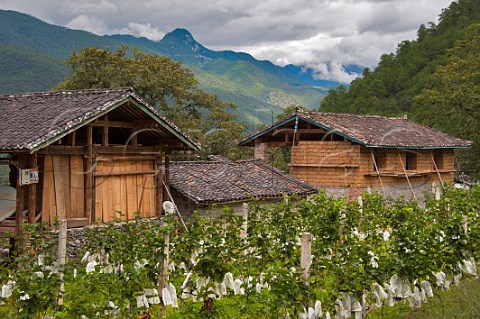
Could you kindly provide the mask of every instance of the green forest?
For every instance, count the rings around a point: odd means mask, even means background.
[[[478,177],[480,168],[480,62],[478,58],[480,54],[480,2],[476,0],[459,0],[450,4],[440,15],[438,24],[421,25],[418,30],[416,40],[404,41],[399,44],[395,53],[383,54],[375,70],[364,69],[362,77],[353,81],[349,87],[341,86],[331,90],[319,105],[322,112],[334,112],[396,116],[408,115],[409,119],[474,142],[471,150],[459,152],[458,156],[461,168]]]

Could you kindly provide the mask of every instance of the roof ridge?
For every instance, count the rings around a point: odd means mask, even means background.
[[[347,116],[358,117],[379,118],[386,119],[403,119],[411,121],[411,120],[407,118],[406,119],[404,115],[396,117],[394,116],[379,115],[371,114],[355,114],[351,113],[333,112],[310,111],[309,111],[298,111],[297,114],[304,113],[312,114],[333,115]]]
[[[49,91],[39,92],[17,93],[8,93],[0,94],[0,98],[24,97],[35,96],[39,96],[60,95],[70,93],[74,93],[78,94],[83,93],[97,93],[95,92],[101,93],[110,91],[115,92],[120,92],[122,91],[136,93],[132,87],[119,87],[117,88],[101,88],[103,89],[96,88],[92,88],[76,90],[69,90]]]

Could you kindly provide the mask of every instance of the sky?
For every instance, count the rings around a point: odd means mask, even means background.
[[[437,23],[442,9],[447,8],[453,0],[79,0],[0,0],[0,9],[7,9],[26,13],[52,24],[89,31],[99,35],[120,33],[146,37],[156,41],[162,39],[165,34],[177,28],[187,28],[199,43],[212,50],[230,50],[246,52],[261,60],[268,60],[280,66],[288,64],[306,65],[315,70],[320,78],[348,83],[357,76],[346,73],[342,66],[351,65],[375,68],[382,54],[393,52],[401,41],[415,39],[417,30],[421,24]]]

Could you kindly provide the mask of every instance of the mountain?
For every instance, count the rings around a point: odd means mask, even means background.
[[[0,10],[0,66],[0,93],[16,93],[48,90],[65,78],[69,71],[61,62],[70,56],[73,51],[79,52],[83,47],[107,47],[113,51],[125,43],[131,48],[137,48],[144,53],[165,55],[184,64],[193,71],[199,82],[199,86],[206,91],[214,93],[222,100],[234,102],[239,106],[234,112],[254,130],[258,125],[267,123],[284,108],[292,104],[297,104],[316,110],[329,87],[323,87],[269,61],[259,61],[247,53],[230,51],[213,51],[198,43],[189,31],[184,29],[177,29],[167,34],[161,41],[153,41],[128,35],[99,36],[91,33],[48,24],[34,17],[13,11]]]
[[[377,67],[373,70],[367,70],[364,76],[352,82],[348,89],[340,87],[328,94],[321,102],[321,110],[329,112],[341,112],[367,114],[379,114],[391,116],[411,115],[415,119],[415,111],[414,98],[428,86],[429,79],[438,67],[446,65],[449,50],[453,48],[458,41],[463,39],[467,34],[469,25],[480,23],[480,2],[476,0],[459,0],[451,3],[449,7],[443,10],[439,17],[438,25],[432,23],[427,27],[421,24],[417,32],[417,39],[399,43],[395,53],[383,54]]]
[[[416,39],[399,43],[395,53],[383,54],[377,67],[373,70],[366,69],[363,73],[363,77],[352,82],[349,88],[341,87],[331,91],[321,102],[321,111],[333,112],[402,116],[406,115],[415,121],[473,142],[471,149],[456,151],[456,169],[465,171],[476,178],[480,177],[480,59],[480,0],[456,0],[440,13],[438,24],[421,25],[418,30]]]

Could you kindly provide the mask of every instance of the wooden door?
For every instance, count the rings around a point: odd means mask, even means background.
[[[117,219],[122,220],[133,219],[138,214],[144,218],[156,215],[156,203],[155,199],[156,189],[156,177],[155,164],[154,160],[144,160],[136,158],[129,159],[124,157],[118,158],[112,156],[98,158],[94,176],[95,176],[95,217],[97,222],[102,223],[114,221]]]

